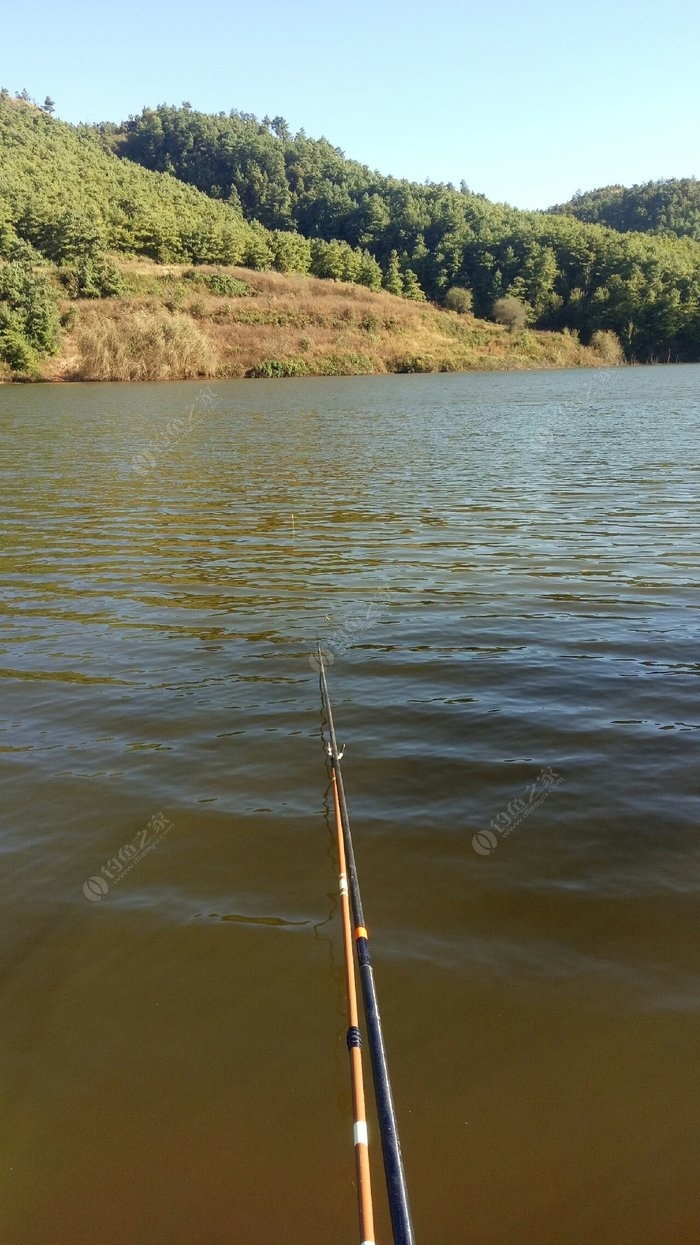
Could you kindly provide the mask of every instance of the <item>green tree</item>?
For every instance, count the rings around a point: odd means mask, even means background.
[[[302,130],[292,137],[283,126],[240,112],[215,117],[162,105],[101,136],[111,149],[152,169],[167,172],[240,210],[248,223],[258,220],[271,229],[296,230],[307,238],[367,249],[395,290],[398,286],[395,251],[400,275],[411,269],[425,295],[442,303],[452,285],[472,289],[476,314],[488,316],[496,300],[510,295],[529,305],[532,322],[548,329],[578,329],[586,341],[595,330],[617,332],[637,357],[700,356],[692,331],[700,293],[700,252],[690,239],[700,236],[700,182],[649,183],[647,187],[613,188],[604,212],[590,195],[591,219],[622,229],[654,229],[643,238],[584,222],[569,214],[577,204],[549,213],[521,212],[472,193],[466,185],[416,184],[387,177],[350,159],[325,139],[311,140]],[[358,280],[359,265],[316,252],[316,269],[332,268],[340,278]]]
[[[42,272],[36,273],[24,265],[12,261],[0,265],[0,358],[18,372],[31,372],[39,355],[54,352],[58,344],[59,320],[56,294],[48,275]]]
[[[373,290],[377,290],[381,288],[382,284],[382,271],[380,266],[376,259],[370,254],[368,250],[364,250],[360,252],[357,269],[356,278],[357,283],[365,286]]]
[[[571,215],[582,221],[605,225],[621,232],[640,232],[664,235],[688,236],[700,241],[700,182],[695,178],[685,178],[649,182],[629,188],[619,185],[614,185],[577,195],[567,203],[550,208],[551,213]]]
[[[270,127],[273,133],[279,138],[283,140],[289,140],[291,137],[291,132],[285,118],[277,115],[270,123]]]
[[[405,298],[417,301],[425,301],[425,295],[421,287],[415,272],[410,268],[406,267],[403,272],[402,276],[403,282],[403,294]]]
[[[355,250],[346,243],[341,241],[327,241],[323,239],[314,239],[311,243],[311,253],[312,257],[311,268],[312,274],[319,277],[351,282],[358,281],[361,269],[366,266],[361,253]]]
[[[383,287],[389,293],[400,296],[404,290],[404,284],[398,254],[396,250],[392,250],[384,270]]]
[[[283,273],[296,272],[304,274],[308,273],[311,267],[311,242],[295,233],[280,231],[272,231],[270,235],[270,241],[273,254],[273,265],[276,270]]]

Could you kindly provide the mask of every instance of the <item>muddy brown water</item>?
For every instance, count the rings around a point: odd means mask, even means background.
[[[2,1239],[4,1245],[333,1245],[357,1240],[340,926],[317,676],[308,661],[318,637],[327,653],[348,801],[419,1245],[685,1245],[700,1240],[698,1054],[700,995],[698,932],[700,366],[610,371],[205,384],[6,387],[0,390],[2,549],[0,613],[1,937]],[[375,1123],[371,1124],[379,1245],[390,1244]]]

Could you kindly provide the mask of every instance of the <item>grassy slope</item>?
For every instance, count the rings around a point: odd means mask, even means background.
[[[60,354],[44,361],[42,380],[76,380],[175,379],[190,376],[234,377],[287,374],[330,375],[413,371],[492,370],[602,365],[606,361],[571,335],[531,331],[511,333],[501,326],[353,285],[313,278],[233,268],[222,270],[246,283],[247,292],[237,297],[218,296],[184,278],[182,265],[157,265],[145,260],[120,261],[127,288],[122,298],[64,303],[66,322]],[[198,276],[215,270],[202,267]]]

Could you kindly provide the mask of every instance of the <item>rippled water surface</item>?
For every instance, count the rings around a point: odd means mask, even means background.
[[[357,855],[419,1245],[690,1245],[700,1239],[698,1190],[700,987],[698,941],[700,366],[610,371],[211,384],[0,388],[2,547],[0,611],[1,900],[2,1245],[340,1245],[357,1239],[340,928],[317,678],[308,659],[318,637],[327,653]],[[389,1245],[376,1128],[372,1128],[379,1245]]]

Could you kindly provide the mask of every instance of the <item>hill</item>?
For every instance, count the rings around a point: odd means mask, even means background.
[[[30,102],[0,92],[0,379],[13,377],[123,379],[145,377],[272,375],[570,365],[619,361],[614,340],[600,337],[595,350],[586,350],[574,336],[507,331],[504,327],[426,306],[423,293],[391,257],[384,269],[364,246],[267,227],[246,217],[235,195],[219,201],[178,180],[169,171],[150,171],[116,156],[93,128],[67,126]],[[469,298],[462,293],[460,307],[469,309]]]
[[[167,173],[152,173],[112,155],[89,126],[74,127],[55,119],[29,101],[14,99],[4,89],[0,95],[0,256],[9,259],[49,260],[57,264],[88,264],[100,294],[100,266],[107,250],[143,256],[162,262],[243,264],[248,267],[311,271],[318,276],[326,275],[328,248],[323,242],[313,247],[295,231],[268,230],[255,221],[247,223],[236,201],[218,202]],[[381,270],[367,254],[344,247],[337,267],[345,266],[344,277],[377,288],[381,283]],[[83,271],[74,273],[75,280],[90,283]]]
[[[694,178],[653,181],[627,188],[619,185],[605,187],[576,195],[567,203],[549,208],[550,213],[571,216],[585,222],[604,225],[623,233],[640,232],[663,236],[688,237],[700,243],[700,182]]]
[[[531,323],[542,329],[578,331],[586,342],[600,329],[617,333],[629,359],[700,359],[700,244],[690,237],[630,234],[578,220],[572,214],[524,212],[485,200],[462,186],[414,183],[385,176],[349,159],[326,139],[311,139],[302,131],[293,136],[282,117],[261,119],[246,113],[210,114],[162,105],[120,124],[107,123],[97,128],[105,148],[152,170],[167,172],[207,193],[215,201],[233,204],[247,221],[259,220],[268,228],[295,229],[309,239],[337,239],[367,250],[381,266],[384,286],[395,292],[418,290],[439,303],[454,284],[471,290],[477,315],[489,316],[496,299],[510,295],[525,302]]]
[[[55,350],[60,337],[58,297],[87,298],[118,297],[122,291],[118,256],[140,256],[160,262],[209,263],[315,273],[381,288],[382,274],[379,265],[367,252],[340,242],[310,241],[291,231],[268,230],[256,222],[246,222],[237,204],[218,202],[167,174],[149,172],[108,152],[91,127],[73,127],[51,117],[27,99],[15,99],[6,90],[0,91],[0,361],[19,374],[32,374],[40,357]]]

